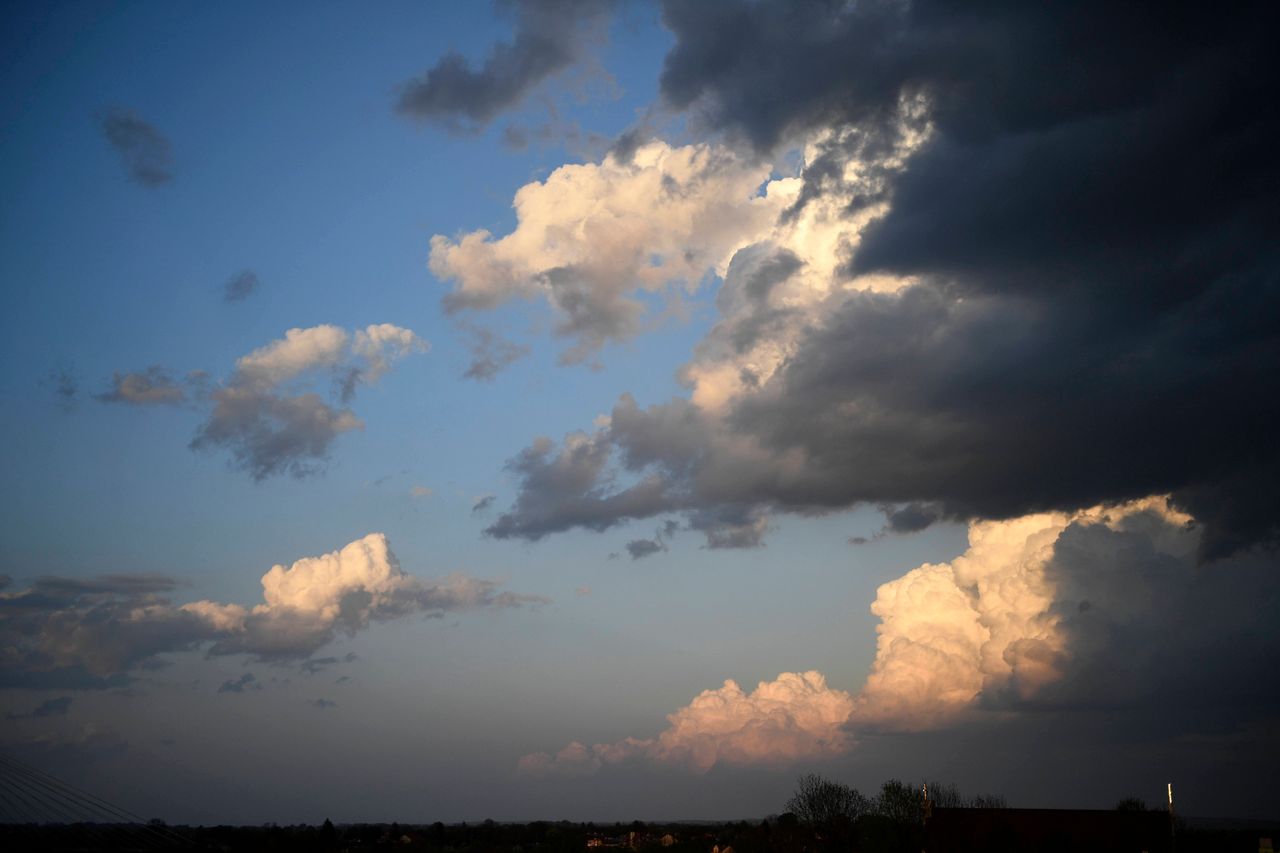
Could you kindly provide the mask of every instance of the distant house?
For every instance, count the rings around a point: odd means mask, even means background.
[[[953,808],[933,807],[925,823],[925,853],[953,853],[976,850],[1092,851],[1103,853],[1173,853],[1171,816],[1161,811]]]

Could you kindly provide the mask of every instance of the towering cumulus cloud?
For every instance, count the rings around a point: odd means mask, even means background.
[[[534,753],[519,761],[524,772],[581,774],[628,760],[672,763],[703,771],[718,763],[741,764],[810,761],[855,748],[859,733],[919,731],[1041,714],[1047,726],[1061,725],[1060,712],[1101,708],[1115,727],[1138,727],[1158,737],[1221,733],[1272,717],[1280,693],[1271,679],[1257,677],[1280,666],[1280,639],[1266,624],[1280,596],[1274,553],[1259,551],[1198,566],[1199,529],[1163,496],[1071,513],[1047,513],[971,524],[968,550],[948,563],[922,565],[880,588],[871,610],[880,619],[877,655],[864,686],[855,696],[827,686],[821,673],[785,674],[746,695],[734,682],[704,693],[669,717],[669,727],[656,737],[587,746],[574,742],[556,754]]]
[[[262,578],[263,602],[252,607],[202,600],[175,606],[165,595],[175,586],[170,579],[148,576],[109,576],[94,580],[43,578],[24,591],[0,593],[0,669],[6,683],[62,683],[84,687],[127,672],[161,654],[204,647],[212,654],[246,654],[261,658],[303,658],[343,633],[353,634],[372,623],[415,613],[428,615],[482,608],[505,608],[546,601],[539,597],[498,591],[496,583],[456,573],[436,582],[423,581],[403,571],[383,534],[373,533],[334,552],[272,567]]]

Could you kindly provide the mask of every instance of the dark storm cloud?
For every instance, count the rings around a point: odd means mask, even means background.
[[[321,710],[326,710],[337,706],[336,702],[323,698],[318,698],[313,700],[308,700],[308,703],[314,707]]]
[[[940,514],[936,507],[924,504],[912,503],[900,507],[882,506],[881,510],[885,515],[885,531],[893,533],[911,533],[923,530],[940,520]]]
[[[131,179],[147,188],[155,188],[168,183],[173,179],[171,144],[157,129],[130,110],[117,107],[109,110],[99,120],[102,133],[119,155],[123,166]]]
[[[260,284],[258,276],[251,270],[246,269],[238,273],[226,282],[224,286],[224,302],[233,303],[245,300],[257,290]]]
[[[613,5],[611,0],[526,0],[514,4],[515,28],[513,41],[496,43],[480,68],[475,68],[458,52],[449,52],[422,76],[404,83],[395,110],[406,117],[438,122],[454,130],[480,130],[507,108],[518,106],[541,81],[580,62],[591,39],[606,21]]]
[[[176,404],[186,401],[186,393],[181,385],[176,382],[162,366],[152,365],[143,371],[126,373],[114,372],[110,388],[102,393],[95,395],[99,401],[135,405]]]
[[[848,537],[848,543],[854,545],[860,545],[880,540],[887,536],[898,534],[909,534],[924,530],[945,517],[945,513],[935,505],[920,503],[911,503],[899,506],[884,503],[878,508],[885,516],[884,525],[870,537],[860,536]]]
[[[472,358],[463,376],[478,381],[492,381],[501,371],[530,353],[530,348],[504,339],[490,329],[468,323],[459,323],[460,327],[468,337],[468,347]]]
[[[740,281],[752,278],[766,292],[796,270],[761,246],[744,248],[729,267],[722,321],[700,347],[740,353],[762,340],[781,340],[789,355],[767,380],[744,373],[747,392],[717,421],[679,400],[641,410],[624,397],[610,427],[589,438],[595,473],[575,492],[528,462],[551,459],[549,446],[514,465],[524,482],[515,506],[490,532],[532,538],[575,526],[602,530],[617,519],[674,510],[826,512],[860,503],[929,504],[938,515],[1001,517],[1169,492],[1205,525],[1203,559],[1277,536],[1280,502],[1280,445],[1272,437],[1280,410],[1280,171],[1274,152],[1280,125],[1273,97],[1280,71],[1269,37],[1280,14],[1274,4],[1120,6],[1088,3],[958,5],[925,1],[910,3],[670,3],[664,17],[676,37],[661,80],[667,103],[763,151],[822,129],[833,129],[806,166],[798,207],[839,192],[851,212],[887,202],[848,253],[844,273],[914,277],[917,282],[894,294],[839,289],[800,326],[762,301],[757,309]],[[900,166],[888,167],[907,131],[928,133]],[[614,482],[610,456],[644,486],[644,496]],[[859,164],[857,187],[845,184],[849,162]]]
[[[479,513],[484,512],[491,508],[496,499],[496,495],[485,495],[476,500],[471,509],[472,513]]]
[[[1045,575],[1056,590],[1053,608],[1070,654],[1058,664],[1064,676],[1026,700],[1000,695],[989,697],[991,706],[1060,711],[1114,708],[1130,716],[1135,732],[1151,736],[1239,730],[1259,719],[1275,719],[1280,702],[1280,683],[1264,675],[1280,667],[1280,634],[1271,629],[1271,616],[1280,604],[1280,553],[1261,548],[1198,566],[1190,548],[1186,554],[1168,553],[1169,526],[1148,514],[1129,519],[1119,531],[1100,525],[1072,525],[1059,537]]]

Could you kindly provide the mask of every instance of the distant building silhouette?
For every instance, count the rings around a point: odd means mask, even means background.
[[[1171,816],[1163,811],[954,808],[933,807],[925,822],[925,853],[953,853],[977,850],[1004,851],[1091,851],[1098,853],[1172,853]]]

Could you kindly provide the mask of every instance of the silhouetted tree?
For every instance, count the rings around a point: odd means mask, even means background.
[[[956,808],[965,807],[967,804],[955,785],[936,781],[926,781],[929,800],[933,806],[943,808]]]
[[[982,794],[971,797],[967,797],[962,794],[956,785],[938,781],[927,781],[927,786],[929,799],[933,807],[946,808],[1007,808],[1007,804],[1002,796],[989,794]]]
[[[787,811],[794,814],[801,822],[813,826],[829,826],[841,821],[854,821],[868,810],[868,801],[857,791],[849,786],[823,778],[817,774],[811,773],[798,778],[796,791],[786,804]]]
[[[1124,798],[1117,802],[1114,810],[1126,812],[1136,812],[1147,811],[1147,804],[1140,798],[1131,796]]]
[[[921,818],[921,796],[919,791],[898,780],[891,779],[883,783],[880,793],[875,801],[874,808],[876,813],[897,823],[906,824],[918,823]]]
[[[968,802],[968,806],[972,808],[980,808],[1001,809],[1008,808],[1007,802],[1003,796],[991,794],[980,794],[975,796]]]

